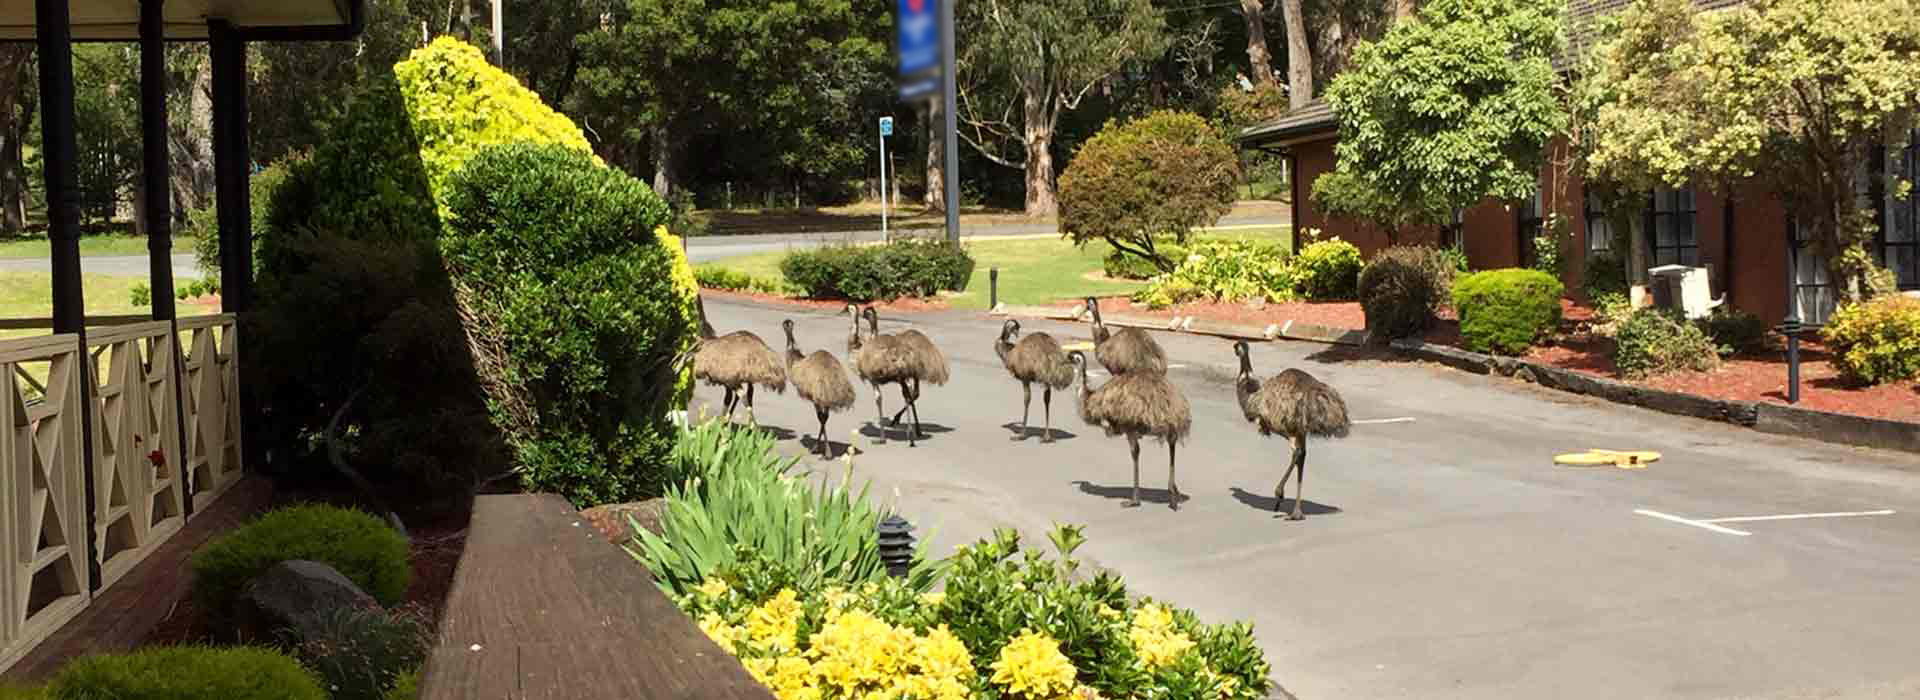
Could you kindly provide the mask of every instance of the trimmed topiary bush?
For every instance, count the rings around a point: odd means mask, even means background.
[[[945,291],[963,291],[973,271],[974,261],[966,251],[941,241],[905,239],[878,246],[835,246],[790,252],[781,262],[782,273],[789,282],[803,290],[810,298],[861,301],[891,299],[906,296],[926,297]]]
[[[1455,282],[1452,294],[1454,307],[1460,318],[1460,330],[1463,343],[1469,350],[1510,355],[1522,354],[1538,340],[1555,329],[1561,317],[1560,298],[1564,291],[1563,285],[1551,275],[1533,269],[1508,268],[1471,274]]]
[[[1170,271],[1181,262],[1156,250],[1161,238],[1183,245],[1193,229],[1212,225],[1232,209],[1240,174],[1239,161],[1230,142],[1203,119],[1190,113],[1160,111],[1123,123],[1110,123],[1082,145],[1058,181],[1059,230],[1076,244],[1102,239],[1119,250]]]
[[[666,416],[676,408],[676,381],[683,357],[698,339],[698,309],[678,295],[670,272],[677,262],[658,239],[669,216],[666,204],[639,180],[569,149],[552,145],[511,144],[480,150],[448,180],[446,233],[440,244],[454,278],[488,392],[493,417],[515,451],[523,484],[530,490],[559,492],[582,507],[651,497],[660,493],[659,474],[672,442]]]
[[[311,503],[271,511],[252,522],[210,542],[192,556],[193,591],[200,608],[217,617],[229,614],[244,585],[281,561],[308,560],[329,565],[383,605],[399,602],[411,581],[408,541],[381,519],[361,511]]]
[[[1433,326],[1438,310],[1447,303],[1451,290],[1455,263],[1442,249],[1423,246],[1395,246],[1384,250],[1362,270],[1358,278],[1357,293],[1366,318],[1366,326],[1372,338],[1380,340],[1418,336]]]
[[[1362,256],[1356,246],[1337,237],[1308,244],[1292,262],[1296,269],[1297,291],[1308,299],[1319,301],[1339,301],[1355,299],[1358,276],[1363,266]]]
[[[1878,384],[1920,378],[1920,299],[1901,296],[1883,296],[1872,300],[1843,307],[1835,312],[1822,331],[1823,338],[1833,352],[1835,364],[1850,381],[1866,384]]]
[[[291,657],[271,649],[248,647],[167,646],[146,648],[123,654],[88,656],[72,662],[53,677],[44,694],[50,700],[329,700],[319,680]]]
[[[444,35],[394,66],[431,190],[444,197],[445,182],[470,159],[489,146],[521,142],[550,144],[567,148],[600,163],[582,131],[566,117],[546,105],[537,94],[520,84],[516,78],[492,65],[477,46]]]
[[[1679,371],[1707,371],[1719,366],[1720,350],[1700,326],[1689,322],[1672,310],[1646,308],[1633,313],[1616,331],[1615,365],[1621,375],[1630,378],[1639,378]]]

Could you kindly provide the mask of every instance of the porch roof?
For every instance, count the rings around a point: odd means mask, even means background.
[[[1330,104],[1323,99],[1318,98],[1301,107],[1290,111],[1277,119],[1245,129],[1237,137],[1243,146],[1253,147],[1296,141],[1316,134],[1331,133],[1337,130],[1337,120]]]
[[[354,37],[364,22],[364,0],[164,0],[165,39],[172,41],[207,41],[210,21],[225,21],[242,39],[275,41],[342,40]],[[137,41],[141,0],[70,0],[71,32],[74,41]],[[29,41],[36,37],[35,0],[0,0],[0,41]]]

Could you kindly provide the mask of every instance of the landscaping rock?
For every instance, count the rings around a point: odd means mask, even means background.
[[[662,532],[660,521],[665,509],[665,499],[657,499],[638,502],[602,505],[582,510],[581,515],[603,536],[613,543],[625,543],[633,537],[629,517],[651,533],[658,534]]]
[[[315,561],[293,560],[279,563],[244,585],[237,603],[236,617],[243,635],[253,639],[269,639],[284,630],[290,630],[300,639],[309,639],[319,628],[323,617],[345,608],[379,608],[378,602],[331,566]]]

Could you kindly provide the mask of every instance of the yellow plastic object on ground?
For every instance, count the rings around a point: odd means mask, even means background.
[[[1077,351],[1090,352],[1094,350],[1094,344],[1085,340],[1080,342],[1068,343],[1062,345],[1063,351]]]
[[[1556,464],[1567,466],[1599,466],[1610,465],[1625,469],[1643,469],[1646,464],[1657,461],[1661,458],[1660,453],[1651,451],[1621,451],[1592,448],[1585,452],[1561,454],[1553,458]]]

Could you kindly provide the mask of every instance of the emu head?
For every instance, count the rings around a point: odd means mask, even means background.
[[[1003,325],[1001,336],[1001,340],[1009,340],[1019,334],[1020,330],[1020,325],[1017,320],[1011,319],[1007,319]]]
[[[1075,367],[1084,385],[1086,376],[1086,358],[1084,352],[1079,350],[1073,350],[1068,353],[1069,360]]]
[[[783,319],[782,323],[782,327],[788,341],[792,342],[794,338],[794,322],[790,319]]]
[[[876,310],[873,307],[869,306],[861,310],[860,315],[866,319],[869,324],[871,333],[878,336],[878,319]]]
[[[1240,366],[1240,374],[1243,376],[1248,376],[1252,374],[1252,369],[1250,360],[1249,345],[1244,341],[1236,341],[1233,346],[1235,355],[1238,357]]]

